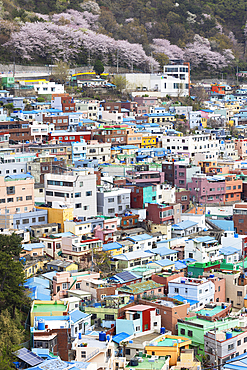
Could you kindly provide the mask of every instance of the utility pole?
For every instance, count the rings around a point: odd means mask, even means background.
[[[119,70],[118,68],[119,68],[118,58],[119,56],[119,51],[117,48],[117,74]]]
[[[88,65],[90,68],[91,64],[91,57],[90,50],[89,48],[88,55]]]

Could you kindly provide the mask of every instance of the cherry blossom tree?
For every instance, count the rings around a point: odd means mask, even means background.
[[[182,59],[184,54],[183,50],[176,45],[172,45],[169,40],[163,39],[153,39],[153,42],[152,47],[155,53],[164,53],[170,59]]]
[[[196,68],[198,67],[210,69],[221,69],[228,66],[234,59],[234,56],[231,49],[227,49],[223,50],[222,54],[211,50],[211,46],[209,40],[198,35],[195,35],[194,42],[187,45],[184,51],[184,59],[190,62],[192,67]]]

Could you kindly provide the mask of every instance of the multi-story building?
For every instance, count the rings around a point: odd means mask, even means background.
[[[78,171],[78,174],[56,175],[58,174],[45,174],[45,196],[46,204],[56,208],[58,206],[62,207],[65,206],[73,207],[74,211],[74,216],[78,216],[84,220],[97,214],[96,197],[96,176],[91,169],[88,169],[84,171]]]
[[[170,205],[162,204],[148,203],[146,215],[146,219],[152,221],[156,224],[173,223],[177,223],[181,221],[181,206],[180,204],[176,204]]]
[[[185,240],[185,252],[184,250],[185,256],[184,254],[185,259],[188,258],[192,258],[199,262],[205,262],[221,260],[223,259],[223,257],[220,253],[221,245],[219,245],[218,241],[212,237],[208,236],[199,236],[196,238]]]
[[[193,129],[197,127],[197,128],[201,128],[199,127],[202,126],[201,117],[201,111],[190,111],[189,114],[189,121],[190,129]]]
[[[201,173],[201,167],[199,166],[195,166],[185,162],[179,161],[177,162],[163,162],[162,165],[162,172],[164,173],[166,182],[167,181],[178,188],[186,188],[189,181],[190,183],[192,178],[192,177],[196,175]]]
[[[52,94],[51,107],[52,108],[58,109],[63,111],[65,113],[71,112],[75,112],[75,103],[73,98],[68,95],[70,94]]]
[[[247,203],[238,203],[233,205],[233,214],[234,228],[236,232],[236,233],[244,235],[246,235],[246,226],[244,225],[247,225]]]
[[[99,163],[106,162],[108,162],[108,164],[111,160],[111,144],[109,143],[100,143],[96,140],[92,140],[87,143],[87,153],[86,155],[87,159],[97,159]]]
[[[130,196],[131,190],[126,188],[113,188],[109,190],[108,189],[104,189],[104,187],[100,187],[97,192],[97,207],[98,213],[102,215],[111,217],[115,215],[116,214],[122,214],[126,212],[126,210],[130,208]]]
[[[219,140],[209,134],[204,134],[200,135],[180,136],[163,136],[162,141],[162,147],[168,150],[172,150],[172,154],[181,155],[194,159],[195,155],[199,153],[203,154],[207,153],[209,157],[208,159],[213,158],[212,156],[217,156],[219,152]]]
[[[238,179],[236,175],[228,174],[224,176],[216,176],[207,176],[204,174],[200,174],[192,177],[192,181],[187,184],[188,188],[191,192],[192,200],[197,203],[207,204],[210,203],[224,203],[237,201],[241,199],[242,187],[242,180]]]
[[[94,130],[93,135],[93,139],[98,141],[101,143],[110,143],[113,145],[122,144],[120,145],[127,144],[127,136],[126,127],[122,125],[113,125],[110,129],[107,125],[107,127],[99,129]]]
[[[130,335],[132,335],[135,333],[143,332],[151,330],[159,330],[161,326],[161,316],[157,312],[155,308],[151,306],[139,304],[134,306],[128,307],[124,309],[124,315],[119,317],[116,321],[116,334],[124,332]]]
[[[197,307],[205,306],[204,305],[214,301],[215,286],[213,282],[206,279],[196,279],[183,277],[179,277],[168,282],[168,297],[172,298],[173,297],[181,296],[186,299],[193,300],[198,302]]]
[[[205,354],[209,358],[209,363],[215,366],[215,364],[222,365],[227,361],[234,357],[244,354],[246,352],[247,332],[245,329],[236,329],[232,329],[217,331],[211,330],[207,332],[204,336],[205,348]]]

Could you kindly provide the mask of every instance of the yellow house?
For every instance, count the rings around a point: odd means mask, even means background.
[[[34,300],[32,304],[30,315],[31,326],[34,326],[34,317],[55,316],[62,316],[67,315],[69,307],[68,305],[61,301],[44,301]]]
[[[156,136],[143,136],[142,139],[141,148],[153,148],[155,147],[156,149],[157,145]]]
[[[39,271],[43,271],[44,267],[44,266],[47,261],[41,260],[43,261],[35,260],[33,261],[29,261],[24,265],[24,269],[25,277],[28,278],[33,275],[39,272]]]
[[[66,220],[65,222],[64,220],[64,232],[70,232],[77,236],[91,234],[92,228],[91,222],[77,221],[70,220]]]
[[[176,119],[174,114],[170,114],[166,112],[167,113],[152,113],[144,115],[148,117],[148,123],[160,123],[168,121],[171,122],[175,121]]]
[[[166,335],[162,335],[155,339],[150,342],[145,348],[147,355],[152,355],[165,357],[166,356],[170,356],[170,361],[169,365],[172,366],[176,366],[178,361],[178,358],[182,349],[189,349],[189,345],[191,344],[191,340],[185,337],[169,335],[164,334]]]
[[[41,206],[43,207],[35,207],[39,209],[44,209],[48,211],[48,223],[58,223],[60,226],[60,232],[64,232],[64,222],[67,220],[73,220],[73,215],[74,211],[73,208],[53,208],[45,207]]]
[[[201,117],[201,121],[202,125],[204,128],[207,127],[207,118],[205,117]]]

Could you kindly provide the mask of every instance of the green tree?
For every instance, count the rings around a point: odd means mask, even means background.
[[[45,102],[45,98],[43,97],[38,97],[37,100],[37,102]]]
[[[115,75],[113,79],[113,83],[116,87],[116,89],[122,93],[122,92],[126,87],[127,82],[126,77],[125,77],[121,75]]]
[[[69,64],[66,63],[61,61],[57,65],[54,69],[51,77],[54,81],[58,83],[65,84],[68,79],[69,73]]]
[[[6,308],[0,315],[0,329],[1,327],[0,334],[0,364],[1,370],[8,370],[13,369],[13,361],[17,360],[15,356],[11,353],[16,350],[19,349],[19,345],[25,340],[25,335],[24,330],[21,324],[20,325],[21,319],[20,314],[17,314],[15,321],[12,319],[10,313]]]
[[[18,260],[13,259],[13,257],[5,252],[0,252],[0,306],[0,312],[5,309],[9,309],[9,310],[13,319],[15,316],[17,306],[19,308],[24,301],[26,297],[24,291],[24,284],[25,278],[22,263]]]
[[[97,74],[99,75],[104,72],[104,66],[101,60],[96,60],[95,64],[94,65],[94,69],[96,73]]]

